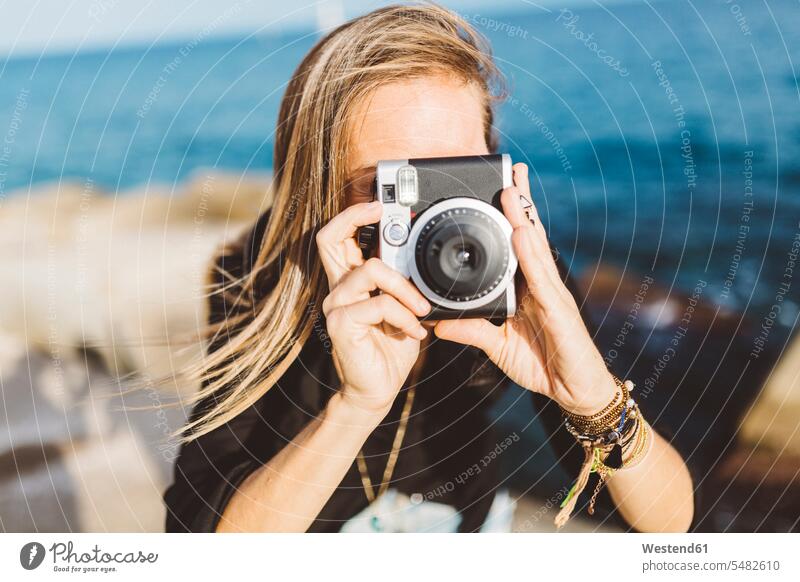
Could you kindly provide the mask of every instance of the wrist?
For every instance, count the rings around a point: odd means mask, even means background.
[[[353,427],[359,427],[373,430],[387,415],[391,407],[391,403],[387,404],[363,397],[358,397],[351,394],[344,388],[332,396],[326,408],[326,416],[337,423]]]
[[[565,411],[578,416],[591,416],[595,415],[604,409],[608,404],[612,402],[620,391],[620,387],[613,375],[607,373],[595,384],[590,392],[581,396],[574,398],[568,403],[563,403],[559,402],[559,406]]]

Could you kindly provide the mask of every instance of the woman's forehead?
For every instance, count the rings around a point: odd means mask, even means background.
[[[387,83],[374,91],[356,107],[350,119],[350,158],[347,166],[351,173],[374,165],[379,160],[478,154],[487,153],[484,126],[484,103],[480,90],[476,85],[449,76],[431,76],[404,81]]]

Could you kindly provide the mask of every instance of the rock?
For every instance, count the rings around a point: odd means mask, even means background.
[[[763,387],[758,398],[743,421],[740,433],[741,440],[749,446],[779,454],[800,457],[800,338],[795,337],[784,352]]]
[[[0,528],[6,531],[163,531],[164,511],[161,495],[169,482],[178,445],[170,435],[183,425],[187,412],[176,397],[194,391],[196,386],[143,385],[142,379],[163,377],[201,352],[197,336],[206,320],[205,281],[212,256],[220,243],[244,229],[269,204],[268,180],[219,175],[197,177],[176,192],[152,189],[111,195],[88,184],[45,186],[10,197],[0,208],[0,279],[5,283],[0,310],[0,378],[3,393],[0,416],[8,420],[8,428],[0,433]]]
[[[198,176],[177,192],[153,189],[110,195],[91,184],[46,186],[10,197],[0,211],[0,277],[6,284],[0,312],[0,329],[30,346],[51,350],[55,345],[63,350],[90,348],[101,353],[109,369],[116,374],[135,372],[156,376],[167,374],[199,353],[198,334],[206,320],[206,276],[211,255],[226,238],[236,235],[262,212],[269,202],[267,179],[239,179],[232,176],[208,175]]]

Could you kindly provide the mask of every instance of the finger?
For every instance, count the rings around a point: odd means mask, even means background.
[[[513,228],[512,243],[520,267],[533,301],[543,307],[553,306],[560,298],[560,289],[563,285],[541,222],[531,200],[528,208],[536,218],[536,226],[528,219],[520,197],[526,198],[520,186],[505,188],[501,195],[501,205],[508,220]],[[515,178],[521,178],[523,174],[515,174]]]
[[[548,324],[548,330],[556,320],[566,320],[568,316],[572,318],[580,317],[574,299],[564,284],[559,271],[544,227],[530,193],[530,185],[527,165],[519,163],[513,166],[514,187],[508,188],[501,194],[501,203],[505,214],[514,229],[512,236],[512,244],[518,259],[520,269],[525,279],[529,294],[521,295],[523,303],[520,310],[526,313],[539,334],[543,324]],[[568,325],[563,329],[571,329]],[[543,313],[536,313],[541,309]]]
[[[434,329],[436,336],[442,339],[476,347],[491,355],[491,351],[504,340],[502,327],[496,326],[484,319],[460,319],[458,320],[442,320],[437,323]]]
[[[547,238],[542,222],[539,217],[538,210],[533,201],[530,189],[529,173],[527,165],[523,163],[518,163],[513,166],[514,195],[514,198],[522,209],[522,213],[516,213],[518,218],[526,220],[531,223],[540,235],[545,239]]]
[[[501,195],[501,203],[506,217],[514,230],[512,234],[512,242],[516,241],[514,248],[526,281],[530,283],[535,275],[536,267],[532,260],[539,252],[539,238],[533,225],[529,220],[520,201],[522,190],[516,186],[505,188]],[[530,208],[534,208],[532,201]]]
[[[378,200],[370,203],[361,203],[352,205],[329,221],[316,235],[316,242],[320,252],[320,258],[331,289],[337,284],[342,276],[351,269],[346,253],[347,247],[344,243],[349,240],[354,244],[354,238],[359,227],[365,226],[380,221],[382,204]]]
[[[551,254],[543,252],[539,238],[532,226],[522,226],[514,229],[511,239],[513,248],[518,260],[519,267],[523,274],[529,291],[534,301],[539,303],[549,296],[551,289],[559,279]]]
[[[523,163],[515,163],[512,168],[514,185],[520,188],[522,195],[526,197],[529,201],[532,200],[530,189],[529,174],[528,166]]]
[[[393,296],[419,317],[426,315],[431,309],[430,304],[414,285],[400,273],[377,258],[372,258],[343,277],[340,282],[323,303],[323,314],[333,309],[367,299],[372,291],[378,289]]]
[[[316,237],[318,244],[325,246],[335,245],[343,241],[354,237],[359,227],[368,225],[378,221],[381,216],[382,205],[380,201],[372,201],[374,202],[353,204],[334,217],[318,232]]]
[[[501,202],[504,212],[514,228],[521,226],[526,223],[539,227],[544,234],[536,207],[533,202],[530,190],[530,185],[528,177],[528,169],[525,164],[520,163],[513,165],[513,174],[514,186],[505,189],[501,196]]]
[[[389,295],[381,295],[333,310],[330,315],[336,318],[341,317],[344,323],[359,327],[376,325],[382,323],[386,323],[396,328],[411,337],[421,340],[427,335],[427,331],[422,326],[415,315],[396,299]],[[329,325],[332,329],[337,326]]]
[[[514,164],[514,176],[515,186],[505,189],[501,196],[501,204],[505,214],[514,229],[531,225],[537,237],[537,250],[546,250],[549,257],[543,259],[546,265],[551,269],[552,273],[557,275],[558,271],[549,242],[537,209],[531,198],[528,177],[528,172],[526,164]]]
[[[523,210],[522,214],[533,226],[535,231],[544,246],[545,245],[555,259],[554,253],[556,250],[550,247],[547,234],[544,228],[544,225],[539,215],[537,207],[533,201],[530,189],[530,184],[527,165],[520,163],[514,165],[514,172],[513,177],[515,186],[519,189],[520,195],[518,199]]]
[[[503,190],[501,194],[501,203],[504,214],[513,228],[524,227],[533,228],[533,224],[529,220],[522,202],[521,198],[526,200],[532,205],[528,208],[534,208],[533,203],[523,195],[522,189],[517,186],[512,186]]]

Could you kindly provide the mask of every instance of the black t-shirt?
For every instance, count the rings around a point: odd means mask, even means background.
[[[496,449],[499,439],[487,412],[509,382],[479,349],[433,337],[429,345],[404,441],[390,485],[408,495],[416,494],[454,507],[461,516],[459,531],[477,531],[483,525],[501,480],[499,463],[489,463],[479,472],[455,484],[454,479]],[[226,505],[243,480],[279,452],[324,408],[339,384],[321,319],[297,359],[277,383],[254,404],[228,423],[182,446],[174,469],[174,482],[163,495],[167,507],[166,530],[170,532],[213,532]],[[334,532],[368,505],[357,465],[354,461],[348,472],[310,528],[311,532]],[[577,474],[583,454],[563,427],[557,405],[544,397],[531,393],[537,412],[548,433],[550,444],[569,475]],[[380,483],[395,435],[407,388],[403,388],[386,418],[369,437],[363,447],[372,483]],[[237,278],[251,269],[268,219],[266,212],[240,242],[216,260],[221,270]],[[218,322],[231,310],[226,296],[214,294],[210,301],[210,322]],[[613,509],[605,493],[600,497],[598,515],[606,518]],[[210,405],[210,400],[199,402],[192,413],[192,420]],[[559,264],[569,289],[575,294],[577,289]],[[211,343],[209,350],[217,349],[226,338]]]

